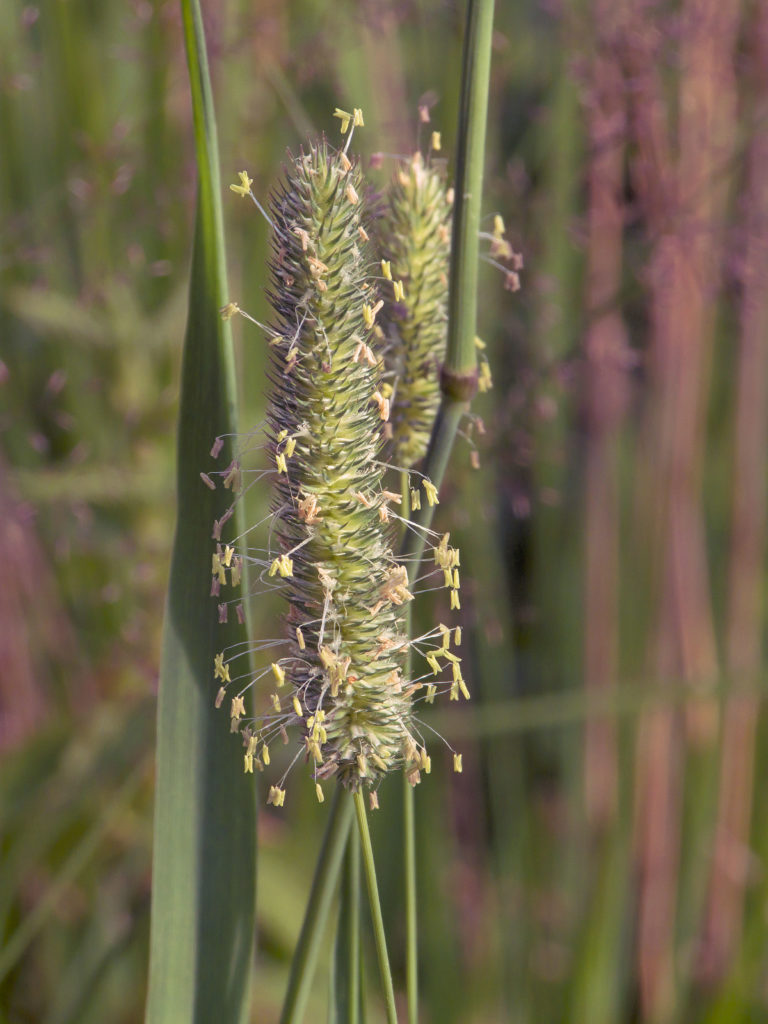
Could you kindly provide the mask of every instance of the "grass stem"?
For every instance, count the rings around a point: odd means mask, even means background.
[[[318,954],[349,834],[353,811],[352,804],[340,784],[335,791],[319,857],[317,863],[301,931],[293,959],[283,1010],[280,1019],[281,1024],[299,1024],[303,1017],[308,999]]]
[[[387,951],[383,920],[376,876],[372,847],[363,795],[359,789],[354,795],[354,802],[361,842],[362,858],[366,879],[381,979],[385,1000],[388,1024],[397,1024],[397,1017],[391,971]]]

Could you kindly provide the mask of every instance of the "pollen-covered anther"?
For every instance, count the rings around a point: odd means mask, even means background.
[[[295,714],[300,718],[303,718],[303,710],[300,702],[298,697],[294,696],[292,703]]]
[[[385,503],[379,506],[378,513],[380,522],[385,523],[389,522],[389,511]]]
[[[370,330],[374,327],[375,320],[378,313],[384,305],[383,300],[379,300],[372,308],[370,304],[364,303],[362,309],[365,326]]]
[[[397,566],[390,571],[382,587],[381,593],[383,598],[398,606],[409,600],[413,600],[413,595],[408,588],[408,575],[405,566]]]
[[[328,266],[316,257],[310,256],[306,259],[310,269],[310,273],[313,278],[319,278],[329,270]]]
[[[432,506],[439,504],[438,493],[437,487],[430,481],[425,478],[422,483],[427,499],[429,505]]]
[[[282,667],[277,663],[272,663],[271,668],[276,680],[278,687],[282,687],[285,683],[285,673]]]
[[[458,591],[452,588],[450,596],[450,610],[460,610],[461,606]]]
[[[296,636],[298,645],[300,650],[305,650],[306,646],[304,635],[300,627],[296,627]]]
[[[308,231],[297,225],[293,229],[293,233],[300,239],[302,246],[302,251],[306,252],[310,244],[310,236]]]
[[[253,180],[248,175],[246,171],[242,171],[237,173],[240,179],[240,184],[230,184],[230,190],[244,197],[250,196]]]
[[[339,161],[341,165],[343,172],[346,173],[353,167],[352,163],[346,154],[342,151],[339,155]]]
[[[214,679],[219,679],[225,684],[231,681],[230,677],[229,666],[224,663],[224,653],[222,652],[215,655],[214,662]]]
[[[359,362],[361,358],[365,359],[369,366],[374,367],[377,365],[377,360],[370,347],[359,339],[353,355],[352,360],[355,364]]]
[[[381,266],[382,274],[387,281],[392,281],[391,262],[387,260],[381,259]]]
[[[462,763],[462,754],[454,754],[453,760],[453,764],[454,772],[458,773],[462,773],[463,768]]]
[[[271,804],[276,807],[282,807],[284,804],[286,792],[278,786],[271,786],[270,789],[267,804]]]
[[[234,492],[239,492],[241,485],[241,468],[238,460],[233,460],[226,472],[223,482],[225,488],[230,489]]]
[[[356,191],[351,183],[348,183],[345,189],[345,194],[347,198],[353,205],[357,205],[359,202],[359,197]]]
[[[405,297],[404,286],[402,280],[398,280],[393,282],[393,290],[394,298],[395,302],[400,302],[404,301]]]
[[[364,505],[364,507],[370,509],[373,503],[363,492],[357,491],[354,495],[360,503]]]
[[[322,788],[319,783],[316,783],[315,788],[316,796],[319,803],[324,803],[324,796]]]
[[[300,499],[297,503],[298,514],[300,519],[309,525],[315,524],[321,521],[322,517],[318,514],[321,510],[318,504],[318,499],[316,494],[307,494],[304,499]]]
[[[285,456],[283,453],[278,453],[275,458],[276,465],[278,474],[283,473],[287,474],[287,464]]]
[[[379,410],[379,415],[381,420],[386,422],[389,418],[390,410],[390,401],[382,395],[380,391],[376,390],[372,396],[372,400],[376,403]]]
[[[244,698],[240,695],[232,697],[230,717],[234,720],[239,720],[245,713],[245,709]]]

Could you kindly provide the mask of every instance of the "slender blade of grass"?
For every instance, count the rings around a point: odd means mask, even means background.
[[[181,0],[191,84],[199,180],[195,239],[182,374],[178,443],[178,515],[165,617],[158,709],[157,765],[148,1023],[246,1020],[255,921],[256,825],[255,788],[244,772],[226,715],[215,712],[212,665],[215,653],[246,638],[242,626],[217,624],[216,604],[210,597],[212,526],[229,505],[232,495],[220,488],[213,492],[201,484],[199,472],[212,468],[209,451],[215,437],[235,432],[235,377],[231,337],[217,310],[227,302],[216,130],[200,9],[197,0]],[[233,455],[229,442],[219,456],[218,466],[225,467]]]

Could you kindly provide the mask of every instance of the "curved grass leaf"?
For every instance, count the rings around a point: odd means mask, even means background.
[[[182,373],[178,445],[178,514],[164,627],[158,715],[157,765],[148,1023],[245,1021],[254,938],[256,845],[255,788],[243,771],[226,715],[214,711],[213,654],[245,638],[242,626],[217,624],[216,602],[210,598],[212,524],[230,504],[231,494],[220,487],[213,492],[201,484],[199,473],[213,468],[209,452],[214,439],[235,430],[235,378],[231,336],[217,311],[227,302],[216,132],[201,16],[197,0],[181,0],[191,84],[199,178],[196,227]],[[227,465],[232,455],[226,444],[218,459],[219,469]]]

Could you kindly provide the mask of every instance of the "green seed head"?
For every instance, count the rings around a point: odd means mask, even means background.
[[[407,640],[400,630],[398,608],[410,598],[405,571],[392,555],[386,497],[382,492],[382,429],[389,407],[380,391],[380,363],[374,352],[374,326],[379,307],[370,276],[371,256],[365,243],[363,189],[359,168],[321,142],[292,160],[285,184],[273,199],[271,212],[274,225],[272,301],[277,315],[269,422],[269,448],[277,470],[274,533],[281,550],[287,592],[290,651],[280,664],[294,690],[293,711],[303,720],[306,746],[319,778],[335,773],[351,789],[376,782],[385,772],[414,756],[409,729],[410,701],[401,671]]]
[[[408,468],[424,456],[440,398],[439,371],[445,356],[451,209],[443,173],[416,153],[408,163],[400,167],[387,192],[384,212],[377,229],[385,265],[385,276],[391,273],[392,284],[384,286],[384,329],[389,342],[387,362],[394,379],[394,390],[391,426],[394,462]]]

